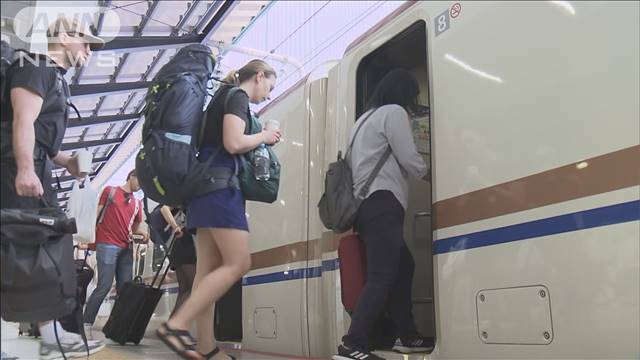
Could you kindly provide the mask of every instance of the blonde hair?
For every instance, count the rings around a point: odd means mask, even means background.
[[[277,77],[277,75],[275,71],[269,64],[262,60],[254,59],[249,62],[241,68],[237,70],[231,70],[223,80],[223,81],[230,84],[238,85],[252,78],[253,76],[262,71],[266,77],[272,76]]]

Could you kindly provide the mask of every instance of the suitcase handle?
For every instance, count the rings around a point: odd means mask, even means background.
[[[175,229],[168,240],[170,243],[168,250],[166,252],[161,264],[164,265],[166,260],[173,250],[176,240],[175,234],[176,235]],[[167,265],[159,282],[157,287],[159,290],[161,286],[165,279],[167,274],[170,267],[171,266]],[[152,281],[150,285],[153,288],[163,267],[164,266],[160,266],[156,272]]]

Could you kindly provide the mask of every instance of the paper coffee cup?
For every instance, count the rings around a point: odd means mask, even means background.
[[[85,149],[81,149],[76,151],[75,157],[77,161],[78,167],[79,172],[81,177],[85,176],[91,172],[92,162],[93,158],[93,154],[89,151]]]
[[[280,122],[276,120],[270,119],[265,121],[265,128],[268,130],[279,130],[280,128]]]

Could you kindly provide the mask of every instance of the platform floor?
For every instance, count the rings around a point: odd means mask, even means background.
[[[98,353],[91,356],[90,360],[174,360],[178,357],[173,353],[158,339],[146,336],[140,345],[130,345],[122,346],[105,338],[100,330],[94,332],[94,336],[105,341],[106,347]],[[1,332],[1,341],[0,348],[2,352],[2,360],[38,360],[39,340],[26,336],[18,336],[18,324],[2,321]],[[239,347],[239,344],[224,344],[225,351],[233,355],[239,360],[281,360],[288,359],[309,360],[310,358],[287,356],[236,349],[232,347]],[[415,354],[410,356],[387,352],[375,352],[389,360],[427,360],[428,356]],[[313,360],[322,360],[315,357]]]

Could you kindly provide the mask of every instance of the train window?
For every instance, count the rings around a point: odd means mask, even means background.
[[[356,76],[356,91],[355,108],[357,117],[361,116],[374,89],[384,75],[394,68],[402,68],[411,72],[417,78],[420,88],[419,102],[421,106],[419,111],[410,113],[411,122],[416,148],[423,155],[425,162],[429,163],[431,159],[431,124],[429,102],[429,90],[427,44],[427,29],[425,21],[417,21],[363,58],[358,66]],[[431,183],[415,179],[409,179],[409,201],[406,213],[404,228],[404,238],[415,260],[415,269],[413,280],[412,308],[416,325],[420,333],[435,340],[435,310],[433,300],[433,272],[431,205]],[[388,314],[383,314],[377,321],[372,336],[372,345],[378,349],[384,349],[395,341],[395,333],[388,324]]]

